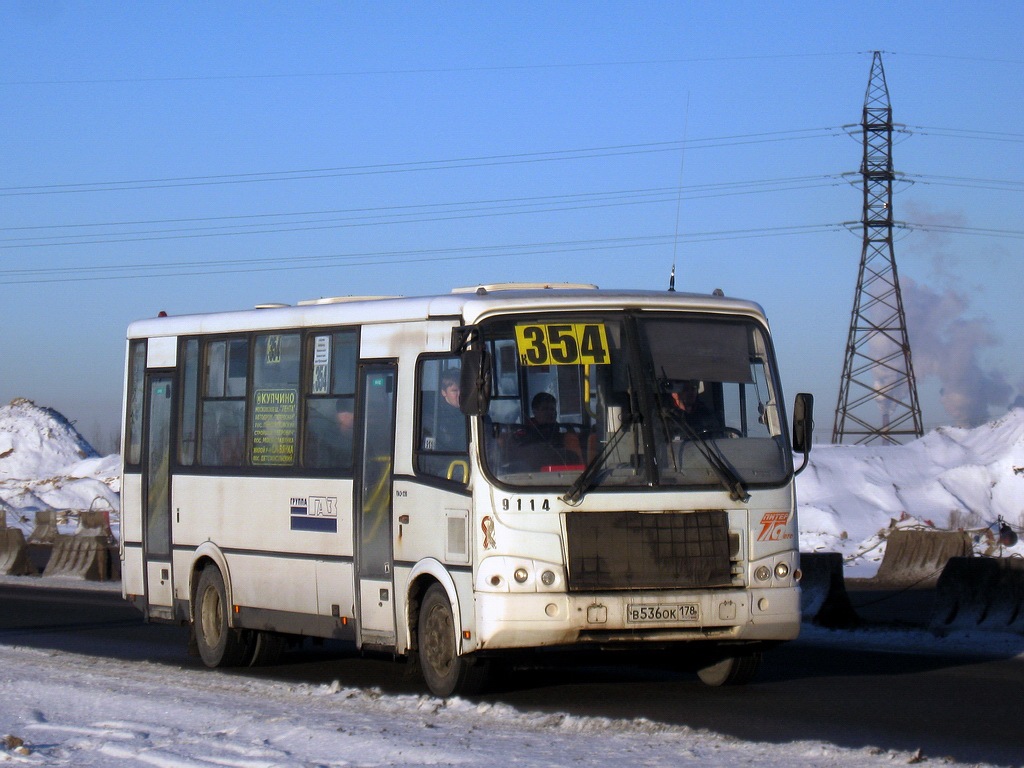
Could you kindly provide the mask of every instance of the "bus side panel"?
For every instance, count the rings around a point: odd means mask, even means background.
[[[176,548],[194,549],[208,540],[224,554],[227,564],[232,603],[246,607],[313,615],[331,615],[334,605],[344,615],[350,615],[353,603],[351,479],[274,478],[260,477],[237,478],[190,475],[177,475],[174,482]],[[189,599],[187,574],[177,573],[175,582],[179,599]]]
[[[460,603],[465,603],[460,612],[463,628],[469,629],[472,625],[473,603],[472,574],[470,568],[472,548],[471,499],[463,494],[424,484],[405,478],[397,478],[394,485],[393,525],[397,630],[397,652],[404,653],[410,645],[408,597],[411,589],[410,579],[415,569],[418,573],[434,574],[433,579],[443,583],[440,570],[454,580]],[[424,566],[424,561],[432,561],[432,565]]]
[[[145,590],[142,550],[141,474],[123,474],[120,498],[120,525],[122,592],[123,596],[134,595],[143,595]]]
[[[465,495],[403,479],[394,482],[394,557],[397,562],[415,563],[431,556],[451,566],[469,566],[472,536],[469,520],[471,499]]]

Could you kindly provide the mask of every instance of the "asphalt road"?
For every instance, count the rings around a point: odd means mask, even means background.
[[[1018,658],[985,658],[915,653],[912,647],[875,650],[817,645],[811,637],[771,651],[760,676],[750,686],[708,689],[690,673],[672,670],[665,659],[620,657],[559,659],[517,668],[482,699],[502,702],[520,709],[612,718],[639,718],[709,730],[743,739],[779,743],[816,739],[847,747],[920,751],[931,762],[947,756],[961,762],[984,762],[999,765],[1024,765],[1024,731],[1019,710],[1024,701],[1024,661]],[[0,583],[0,644],[56,649],[84,654],[201,667],[186,651],[187,632],[183,628],[144,624],[139,614],[112,591],[60,590],[7,582]],[[422,693],[422,685],[407,666],[385,659],[360,657],[350,645],[310,645],[288,653],[281,664],[242,673],[277,680],[316,683],[338,680],[345,686],[377,687],[388,693]]]

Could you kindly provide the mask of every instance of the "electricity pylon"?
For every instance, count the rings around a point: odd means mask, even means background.
[[[862,116],[863,156],[861,171],[863,182],[863,245],[832,437],[832,443],[841,443],[848,439],[858,444],[881,442],[894,443],[923,436],[922,421],[893,246],[893,211],[892,112],[880,52],[875,51]]]

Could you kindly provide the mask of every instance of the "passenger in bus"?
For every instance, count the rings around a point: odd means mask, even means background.
[[[353,398],[340,398],[333,401],[326,399],[310,401],[310,412],[307,430],[307,443],[306,466],[323,469],[336,469],[349,470],[352,465],[354,438]]]
[[[335,463],[341,468],[351,468],[354,440],[354,420],[353,401],[348,398],[342,398],[337,401],[335,420],[337,428],[337,434]]]
[[[578,466],[582,462],[578,437],[574,433],[563,428],[557,421],[557,402],[554,396],[546,392],[540,392],[534,396],[531,402],[532,417],[513,434],[513,471],[537,471],[547,467]]]
[[[424,389],[422,406],[424,414],[419,441],[420,451],[417,460],[417,469],[425,474],[466,483],[468,463],[464,455],[468,452],[467,419],[460,409],[460,372],[458,368],[449,368],[441,372],[437,380],[437,390]]]
[[[466,417],[461,411],[459,402],[461,390],[459,369],[448,369],[441,374],[439,385],[440,396],[437,414],[437,433],[434,445],[435,451],[466,452],[468,445],[466,426]]]

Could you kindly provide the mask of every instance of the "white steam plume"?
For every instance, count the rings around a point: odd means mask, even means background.
[[[941,403],[957,426],[976,426],[988,420],[990,406],[1005,408],[1013,395],[1013,388],[1000,370],[984,370],[979,360],[980,351],[999,342],[983,319],[966,317],[968,302],[963,295],[950,289],[940,293],[907,277],[901,277],[901,289],[906,316],[915,376],[935,376],[941,382]]]

